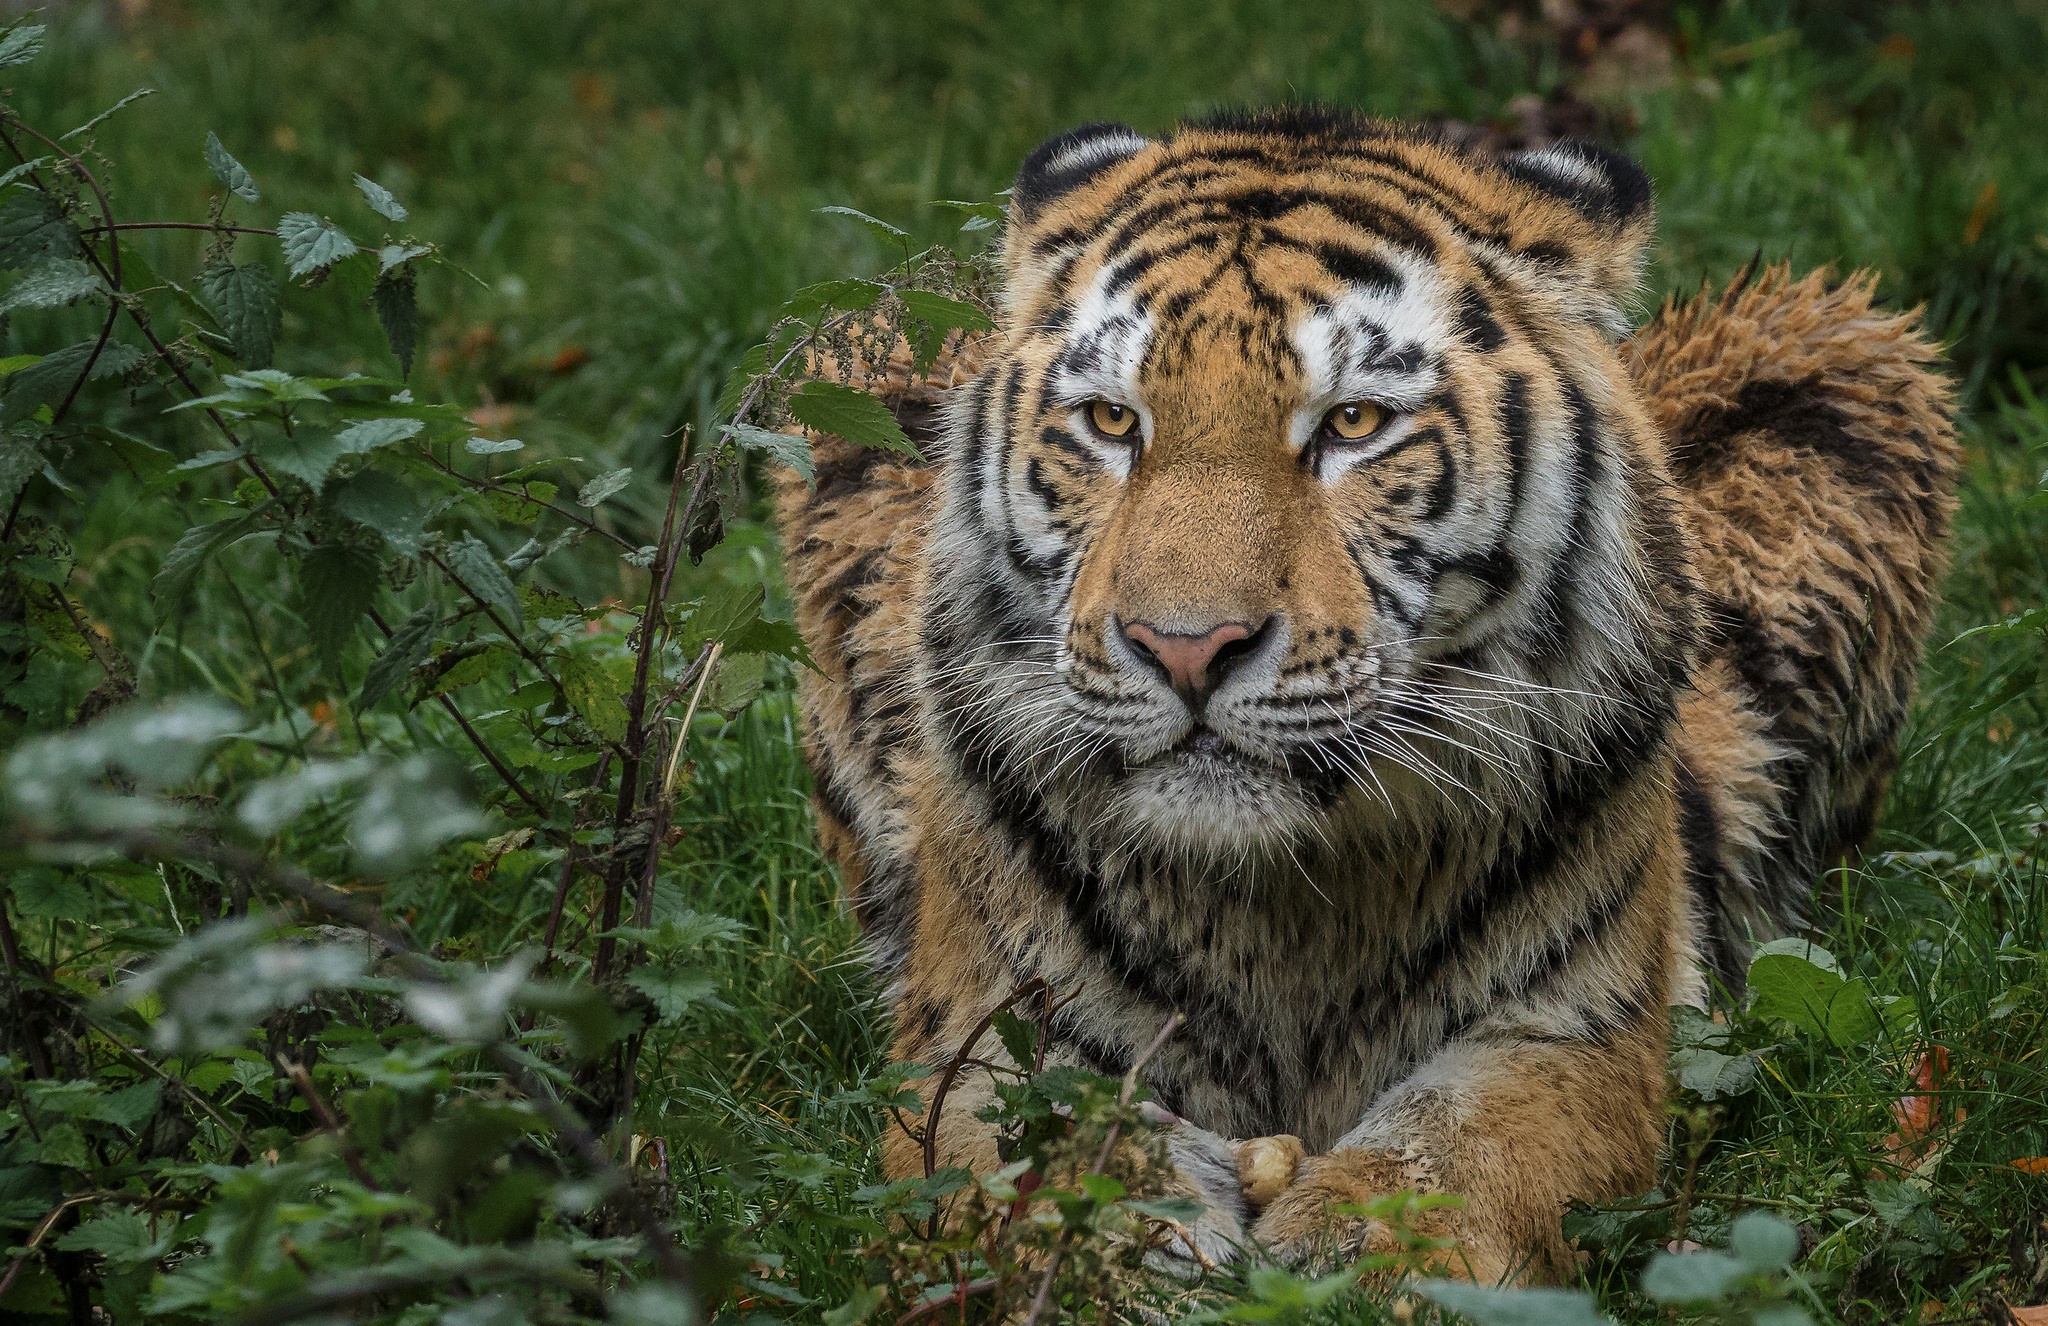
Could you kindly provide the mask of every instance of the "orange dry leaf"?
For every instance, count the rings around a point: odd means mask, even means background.
[[[1936,1045],[1921,1054],[1912,1071],[1911,1081],[1915,1091],[1902,1097],[1890,1107],[1895,1129],[1883,1142],[1884,1157],[1889,1164],[1903,1170],[1911,1170],[1926,1157],[1932,1145],[1933,1136],[1945,1122],[1939,1102],[1939,1094],[1948,1076],[1948,1053],[1945,1047]]]
[[[2048,1326],[2048,1305],[2027,1307],[2015,1306],[2008,1308],[2011,1321],[2017,1326]]]
[[[1992,181],[1985,184],[1976,197],[1962,233],[1962,242],[1966,245],[1976,244],[1996,208],[1999,192],[1996,182]]]
[[[2010,1162],[2013,1167],[2032,1175],[2048,1175],[2048,1156],[2035,1156],[2016,1159]]]

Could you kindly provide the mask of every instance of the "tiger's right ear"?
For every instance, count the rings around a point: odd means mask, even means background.
[[[1151,145],[1150,141],[1125,124],[1102,122],[1086,125],[1041,144],[1026,158],[1012,187],[1012,203],[1017,219],[1028,223],[1051,202]]]

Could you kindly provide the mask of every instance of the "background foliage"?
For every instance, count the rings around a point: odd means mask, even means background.
[[[2048,184],[2045,15],[2038,3],[1637,5],[869,4],[330,0],[128,4],[67,6],[0,40],[8,135],[34,168],[0,184],[0,507],[0,746],[6,747],[6,1042],[0,1067],[0,1313],[25,1319],[465,1321],[967,1315],[1039,1285],[1008,1253],[923,1240],[901,1220],[948,1186],[1006,1211],[1000,1180],[874,1187],[886,1029],[811,839],[788,691],[796,660],[749,452],[788,409],[807,335],[974,325],[988,227],[935,199],[990,199],[1035,142],[1084,119],[1121,118],[1149,131],[1212,105],[1319,97],[1507,142],[1570,128],[1619,140],[1653,171],[1663,220],[1651,285],[1681,291],[1763,256],[1882,269],[1888,298],[1925,305],[1961,380],[1971,465],[1947,606],[1876,854],[1821,883],[1837,906],[1827,934],[1765,955],[1749,1003],[1681,1028],[1667,1181],[1635,1202],[1573,1216],[1601,1308],[1619,1319],[1989,1320],[2048,1296],[2048,978],[2040,844],[2048,784],[2048,507],[2035,483],[2048,456]],[[1411,1298],[1265,1271],[1220,1277],[1181,1304],[1226,1320],[1412,1320],[1438,1303],[1483,1321],[1593,1319],[1586,1303]],[[1128,1238],[1150,1220],[1097,1173],[1003,1237],[1062,1249],[1058,1301],[1078,1313],[1104,1284],[1137,1285]],[[1070,1161],[1111,1127],[1143,1128],[1111,1084],[1019,1084],[1016,1114],[1079,1105]],[[194,226],[104,235],[99,185],[116,220]],[[1674,1240],[1729,1250],[1649,1260]],[[67,138],[141,86],[157,92]]]

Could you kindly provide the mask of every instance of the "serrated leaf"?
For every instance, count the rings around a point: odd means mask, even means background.
[[[624,738],[628,721],[628,714],[615,681],[602,665],[593,660],[578,656],[570,656],[561,660],[558,677],[568,702],[580,717],[607,740],[615,742]]]
[[[380,417],[357,422],[342,430],[337,436],[337,440],[344,449],[344,454],[364,454],[414,437],[423,431],[424,425],[420,420],[403,417]]]
[[[839,437],[860,446],[881,448],[923,460],[883,401],[865,392],[837,383],[811,380],[789,398],[789,409],[798,421],[820,433]]]
[[[290,212],[279,218],[277,233],[293,278],[303,278],[321,271],[359,251],[353,240],[331,221],[312,213]]]
[[[1206,1209],[1202,1202],[1194,1199],[1182,1197],[1159,1198],[1126,1200],[1121,1204],[1127,1209],[1137,1214],[1157,1219],[1170,1220],[1184,1225],[1190,1224],[1199,1219]]]
[[[55,407],[84,373],[98,343],[96,338],[57,350],[22,368],[8,378],[0,394],[0,426],[11,425],[34,414],[45,405]]]
[[[745,351],[728,376],[713,407],[713,413],[718,419],[727,420],[732,418],[752,381],[767,371],[769,350],[765,344],[758,344]]]
[[[253,530],[261,513],[260,509],[210,524],[189,528],[165,557],[152,583],[151,592],[160,613],[175,604],[190,586],[199,571],[210,558],[230,543]]]
[[[267,264],[220,262],[208,267],[201,275],[201,287],[234,347],[235,358],[245,368],[262,369],[270,366],[281,321],[281,302],[278,284]]]
[[[49,258],[28,269],[21,278],[0,300],[0,314],[24,308],[43,309],[62,307],[103,292],[105,288],[98,275],[83,261],[72,258]]]
[[[653,1002],[662,1022],[667,1023],[679,1020],[698,1007],[723,1007],[715,995],[719,984],[715,976],[702,972],[668,973],[642,966],[629,975],[627,982],[644,994]]]
[[[333,432],[325,429],[302,427],[289,435],[281,435],[265,439],[259,456],[263,464],[300,480],[318,492],[335,464],[346,452]]]
[[[380,470],[366,469],[334,488],[329,495],[329,504],[339,514],[380,534],[395,553],[408,557],[417,556],[423,546],[426,512],[410,487]]]
[[[227,151],[216,134],[209,130],[203,151],[208,165],[218,181],[232,193],[252,203],[260,201],[261,196],[252,176],[242,164]]]
[[[144,87],[131,92],[83,124],[68,131],[60,136],[60,140],[67,140],[88,134],[113,116],[133,103],[155,94],[155,88]]]
[[[416,277],[409,263],[380,271],[372,290],[372,303],[394,356],[399,360],[402,375],[409,376],[417,345],[419,323],[416,294]]]
[[[93,360],[89,373],[89,380],[96,381],[126,376],[146,361],[147,355],[140,347],[124,342],[109,340],[103,347],[97,359]]]
[[[624,490],[630,484],[632,473],[631,467],[611,471],[592,480],[580,489],[575,499],[577,504],[589,508],[594,508],[609,498]]]
[[[822,282],[800,289],[788,299],[784,307],[789,316],[807,320],[828,308],[843,311],[856,311],[872,307],[885,291],[885,287],[873,281],[855,278],[849,278]]]
[[[7,886],[14,906],[20,915],[31,918],[76,921],[90,917],[90,898],[83,886],[74,878],[53,869],[38,868],[17,872]]]
[[[125,1270],[154,1261],[168,1250],[171,1239],[154,1237],[150,1233],[148,1223],[139,1213],[125,1211],[100,1216],[69,1231],[55,1242],[62,1251],[99,1253],[116,1270]]]
[[[421,609],[409,618],[394,632],[367,671],[357,702],[358,709],[367,710],[372,708],[401,683],[417,665],[427,658],[434,635],[440,624],[437,611],[431,606]]]
[[[745,710],[759,695],[764,687],[766,676],[766,657],[759,653],[747,652],[739,653],[727,652],[721,656],[713,676],[706,689],[702,704],[707,710],[732,718]]]
[[[16,190],[0,206],[0,269],[12,269],[32,264],[46,258],[75,258],[79,252],[79,237],[75,226],[51,197],[40,190]]]
[[[411,243],[386,245],[379,248],[378,253],[380,274],[388,273],[418,257],[429,254],[433,250],[428,246]]]
[[[898,291],[898,298],[910,315],[938,330],[966,329],[973,330],[991,329],[994,325],[990,318],[974,305],[929,291],[912,289]]]
[[[161,1099],[160,1083],[152,1080],[106,1093],[95,1102],[90,1112],[92,1118],[134,1131],[149,1120],[157,1112]]]
[[[859,210],[841,205],[832,205],[816,209],[819,214],[845,216],[854,219],[885,243],[894,245],[906,242],[911,238],[906,231]]]
[[[13,28],[0,38],[0,69],[25,64],[35,59],[43,49],[46,27],[40,24],[23,24]]]
[[[815,465],[813,452],[809,439],[799,434],[775,431],[744,424],[726,426],[723,432],[745,449],[759,452],[792,469],[808,484],[815,488]]]
[[[45,462],[39,449],[27,439],[8,436],[0,438],[0,502],[7,502],[43,468]]]
[[[355,174],[354,182],[369,206],[380,215],[395,223],[403,223],[409,215],[407,210],[388,189],[360,174]]]
[[[492,608],[514,630],[522,629],[524,622],[523,613],[516,589],[490,548],[472,535],[465,534],[461,542],[450,545],[445,554],[448,567],[460,581],[465,591]]]
[[[472,437],[465,442],[465,450],[471,455],[484,455],[505,454],[523,449],[526,444],[518,439],[495,440],[481,437]]]
[[[299,560],[300,613],[307,626],[309,639],[333,681],[340,681],[340,657],[374,602],[380,570],[375,558],[342,544],[322,544]]]

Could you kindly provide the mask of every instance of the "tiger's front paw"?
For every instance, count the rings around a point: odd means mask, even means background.
[[[1386,1152],[1361,1148],[1345,1149],[1303,1159],[1291,1184],[1268,1204],[1253,1229],[1253,1239],[1280,1262],[1317,1274],[1347,1265],[1364,1255],[1397,1253],[1403,1249],[1403,1240],[1380,1219],[1330,1209],[1363,1205],[1389,1194],[1430,1188],[1428,1177],[1419,1167]],[[1434,1238],[1451,1233],[1448,1212],[1433,1209],[1410,1224],[1410,1232]]]
[[[1204,1210],[1192,1220],[1171,1227],[1166,1239],[1147,1253],[1146,1262],[1152,1269],[1184,1280],[1237,1259],[1244,1245],[1247,1213],[1241,1192],[1232,1142],[1184,1120],[1177,1120],[1166,1130],[1167,1154],[1173,1173],[1158,1195],[1190,1198],[1201,1203]]]

